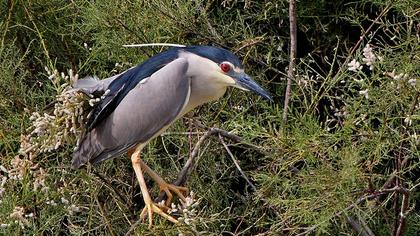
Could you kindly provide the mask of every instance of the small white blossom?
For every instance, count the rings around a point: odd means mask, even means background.
[[[64,205],[68,205],[69,203],[69,202],[66,198],[62,197],[61,200],[61,201]]]
[[[16,206],[13,211],[9,216],[11,219],[14,219],[18,221],[18,222],[27,223],[27,221],[24,217],[24,208],[22,207]]]
[[[182,214],[182,216],[178,218],[179,221],[189,225],[194,224],[197,219],[197,212],[196,208],[198,207],[199,201],[196,200],[193,192],[190,192],[190,195],[185,198],[186,200],[185,202],[181,202],[181,204],[176,205],[172,202],[171,207],[167,212],[169,214],[176,212]]]
[[[359,94],[365,96],[366,99],[369,99],[368,90],[369,89],[367,89],[359,91]]]
[[[415,133],[411,135],[410,136],[416,144],[416,145],[420,145],[420,136],[417,135],[417,133]]]
[[[414,87],[416,86],[417,82],[417,80],[413,78],[414,79],[409,79],[407,82],[408,84]]]
[[[57,203],[53,200],[48,200],[45,202],[47,205],[56,206],[57,206]]]
[[[5,172],[3,173],[8,173],[7,169],[2,165],[0,165],[0,171]]]
[[[77,213],[81,211],[80,208],[73,204],[72,205],[67,208],[67,209],[71,215],[75,213]]]
[[[374,64],[376,60],[376,56],[374,54],[370,45],[371,44],[367,44],[363,50],[363,56],[362,61],[368,66],[370,70],[373,70],[373,64]]]
[[[39,170],[35,171],[33,175],[34,175],[35,179],[33,183],[33,189],[34,191],[38,191],[38,189],[39,189],[44,192],[46,190],[43,188],[47,187],[45,182],[48,175],[47,171],[45,169],[41,168]]]
[[[351,71],[357,72],[358,71],[362,69],[362,68],[361,64],[357,61],[355,60],[357,59],[353,59],[349,64],[348,62],[348,68],[349,66],[348,70]]]
[[[73,70],[68,70],[68,75],[65,74],[54,69],[52,73],[47,71],[52,71],[47,68],[45,68],[50,76],[51,81],[58,87],[56,101],[52,114],[48,114],[46,113],[40,114],[36,112],[32,113],[30,119],[32,123],[31,127],[26,132],[30,134],[21,136],[21,145],[19,153],[25,156],[28,156],[30,161],[41,153],[53,151],[59,148],[69,141],[69,138],[74,138],[78,139],[82,134],[82,128],[85,123],[84,108],[86,105],[88,100],[84,94],[78,93],[72,90],[71,84],[75,84],[79,77]],[[47,190],[44,186],[40,186],[43,191]],[[40,183],[34,183],[37,185]]]
[[[6,190],[4,187],[8,179],[7,177],[3,176],[0,183],[0,198],[1,198]],[[1,178],[1,174],[0,176]]]
[[[400,74],[394,76],[394,80],[398,80],[396,81],[404,79],[406,77],[404,73],[400,73]]]
[[[407,116],[404,120],[404,122],[407,126],[411,126],[412,124],[412,120],[410,116]]]

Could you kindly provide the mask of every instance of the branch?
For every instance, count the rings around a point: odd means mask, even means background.
[[[234,163],[236,167],[241,174],[242,176],[247,182],[250,185],[254,192],[257,190],[255,186],[249,179],[243,171],[239,165],[238,162],[233,155],[229,148],[224,141],[222,136],[219,133],[219,137],[220,141],[224,147]]]
[[[295,66],[296,55],[297,47],[297,35],[296,14],[296,0],[290,0],[289,7],[289,11],[290,33],[290,59],[288,71],[287,87],[286,88],[284,105],[283,118],[283,122],[286,123],[287,121],[287,115],[289,102],[290,98],[291,88],[292,79],[294,78]]]
[[[354,230],[357,232],[357,235],[366,236],[374,236],[374,235],[368,227],[368,229],[364,228],[368,226],[363,223],[365,222],[360,222],[357,220],[349,216],[347,216],[346,219],[347,221],[353,229]]]
[[[213,135],[220,135],[224,137],[228,138],[235,142],[241,142],[242,140],[240,137],[227,131],[217,128],[210,128],[198,141],[195,145],[193,150],[189,158],[185,164],[183,168],[178,175],[178,178],[172,183],[175,185],[184,185],[188,177],[191,173],[194,168],[195,168],[197,160],[196,161],[200,148],[200,147],[204,141],[208,138]]]
[[[103,175],[98,172],[94,170],[93,169],[93,174],[97,176],[109,190],[115,194],[119,199],[122,206],[126,207],[127,210],[129,210],[129,208],[127,205],[127,199],[122,196],[121,194]]]
[[[386,189],[390,187],[391,187],[395,180],[398,174],[398,171],[394,170],[393,172],[387,180],[383,185],[381,189]],[[409,159],[409,156],[407,156],[402,160],[401,165],[401,169],[403,169],[407,163]]]
[[[402,187],[396,187],[389,189],[385,189],[379,190],[370,195],[364,196],[358,199],[352,204],[342,210],[337,212],[328,219],[323,221],[318,224],[312,226],[303,232],[296,235],[299,236],[306,235],[313,231],[321,225],[330,220],[341,215],[346,212],[353,209],[353,208],[366,201],[372,200],[377,198],[385,194],[399,192],[397,193],[401,193],[405,195],[410,193],[410,190],[407,189]],[[407,213],[406,211],[405,214]]]
[[[410,210],[408,209],[409,203],[410,192],[408,191],[404,191],[403,193],[402,191],[403,197],[402,204],[399,217],[398,223],[398,227],[396,231],[395,236],[402,236],[404,232],[406,224],[406,217]]]

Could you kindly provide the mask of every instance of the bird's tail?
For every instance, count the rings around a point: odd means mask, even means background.
[[[87,133],[74,152],[72,156],[72,160],[71,167],[73,169],[77,169],[86,164],[92,160],[93,160],[102,153],[104,149],[100,142],[99,143],[97,139],[95,130],[91,130],[93,131]]]
[[[122,74],[120,74],[104,79],[100,80],[98,77],[94,76],[88,76],[82,79],[77,80],[77,81],[72,85],[73,89],[69,91],[77,91],[82,92],[89,95],[101,96],[104,92],[105,93],[111,83],[121,75]]]

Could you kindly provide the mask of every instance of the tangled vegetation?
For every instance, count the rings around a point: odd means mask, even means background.
[[[297,3],[298,50],[287,123],[282,118],[289,52],[288,0],[270,1],[229,0],[217,1],[137,1],[39,0],[35,1],[5,0],[0,5],[0,235],[78,234],[201,235],[420,235],[419,199],[420,151],[420,5],[417,0],[301,1]],[[69,86],[80,77],[95,75],[101,78],[113,76],[145,60],[166,47],[124,48],[124,44],[149,42],[216,45],[230,49],[243,60],[246,70],[273,95],[275,103],[269,103],[239,90],[229,90],[223,99],[191,112],[145,148],[143,156],[145,162],[169,181],[174,180],[190,156],[197,155],[196,165],[186,184],[193,191],[186,204],[173,205],[171,211],[181,218],[182,224],[174,225],[156,216],[152,230],[137,220],[144,203],[127,155],[76,171],[70,169],[71,156],[85,119],[84,115],[96,99],[72,93]],[[236,134],[235,138],[208,134],[212,126]],[[155,197],[159,189],[152,188]]]

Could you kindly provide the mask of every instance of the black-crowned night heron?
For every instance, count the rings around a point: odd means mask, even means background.
[[[170,203],[173,191],[181,200],[185,201],[186,188],[167,183],[141,160],[140,153],[148,142],[162,133],[174,122],[195,107],[222,97],[229,86],[252,91],[267,99],[272,100],[270,96],[254,81],[245,73],[240,60],[230,51],[220,48],[208,46],[190,46],[188,47],[175,47],[154,56],[137,66],[126,71],[121,74],[105,80],[98,80],[91,78],[81,80],[75,85],[76,89],[86,93],[104,92],[101,101],[95,105],[88,121],[86,135],[81,141],[73,155],[72,168],[77,169],[88,163],[97,163],[130,151],[132,164],[141,189],[145,207],[141,213],[142,218],[148,214],[150,227],[152,223],[152,213],[156,213],[175,223],[178,222],[175,218],[165,213],[151,198],[144,180],[143,171],[150,175],[152,179],[158,183],[160,190],[165,192],[168,197],[166,204]]]

